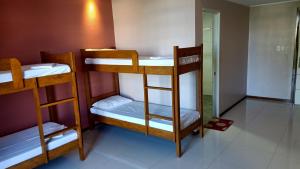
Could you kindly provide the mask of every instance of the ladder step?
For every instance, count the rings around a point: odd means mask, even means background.
[[[61,135],[68,131],[72,130],[76,130],[76,127],[69,127],[65,128],[61,130],[59,130],[55,132],[45,135],[44,139],[45,138],[46,139],[50,139],[56,136]]]
[[[75,100],[74,96],[73,98],[63,99],[55,102],[43,104],[39,107],[43,108],[50,107],[56,105],[65,103],[74,101]]]
[[[172,117],[168,117],[154,114],[149,114],[149,117],[150,119],[155,118],[164,120],[173,121],[173,118]]]
[[[151,86],[147,86],[146,88],[150,89],[161,90],[172,91],[172,88],[159,87]]]

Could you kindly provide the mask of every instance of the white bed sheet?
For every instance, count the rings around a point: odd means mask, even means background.
[[[173,57],[169,57],[151,56],[139,56],[139,66],[174,66],[174,61]],[[119,59],[101,58],[86,58],[85,63],[88,64],[108,65],[132,65],[132,60],[130,59]],[[190,56],[181,58],[179,59],[179,63],[180,65],[184,65],[197,62],[199,61],[199,57],[195,55],[194,56]]]
[[[133,102],[128,103],[109,110],[100,109],[95,107],[90,108],[91,113],[111,118],[128,122],[143,125],[145,125],[144,112],[144,102],[133,101]],[[200,115],[197,111],[193,110],[185,109],[181,109],[180,116],[181,114],[181,129],[183,129],[187,127],[198,119],[200,118]],[[168,106],[161,105],[155,104],[149,104],[149,110],[152,114],[156,114],[169,117],[172,117],[172,107]],[[149,126],[155,128],[167,131],[173,132],[173,125],[172,121],[157,119],[154,118],[149,121]]]
[[[23,77],[24,79],[28,79],[37,77],[41,77],[45,76],[61,74],[65,73],[69,73],[71,70],[69,66],[65,64],[53,64],[53,66],[49,66],[48,67],[49,63],[47,64],[40,64],[26,65],[22,66],[23,73]],[[12,80],[12,76],[11,71],[0,71],[0,83],[11,82]]]
[[[0,169],[9,167],[37,156],[42,154],[42,149],[40,145],[40,140],[39,136],[38,127],[34,127],[6,136],[0,138]],[[48,150],[52,150],[65,144],[77,139],[77,134],[75,130],[72,130],[67,132],[60,136],[54,138],[47,141],[48,142],[47,147]],[[50,122],[49,122],[44,124],[44,133],[47,134],[57,131],[63,128],[65,126]]]

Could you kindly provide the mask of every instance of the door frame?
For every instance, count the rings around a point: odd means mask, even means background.
[[[299,69],[298,66],[300,66],[299,60],[300,62],[299,56],[300,48],[299,50],[300,33],[300,8],[297,8],[297,13],[296,26],[295,30],[294,45],[294,55],[293,64],[292,79],[292,83],[291,100],[292,104],[295,104],[296,85],[297,81],[297,74],[298,74],[297,70]]]
[[[219,116],[220,118],[220,95],[219,97],[220,91],[220,80],[219,82],[220,76],[220,45],[221,35],[220,31],[221,13],[218,11],[211,9],[204,8],[202,12],[202,16],[204,12],[209,13],[214,15],[213,32],[213,54],[212,52],[213,58],[213,103],[213,116],[218,118]]]

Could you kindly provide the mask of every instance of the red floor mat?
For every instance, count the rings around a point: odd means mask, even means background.
[[[210,129],[221,131],[224,131],[228,129],[233,123],[233,121],[232,120],[222,119],[214,118],[216,119],[213,119],[207,123],[204,127]]]

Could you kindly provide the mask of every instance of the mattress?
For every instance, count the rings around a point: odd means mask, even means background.
[[[32,158],[42,154],[42,149],[40,145],[40,140],[39,136],[38,127],[34,127],[6,136],[0,138],[0,168],[7,168],[14,165]],[[62,135],[58,136],[47,141],[47,149],[52,150],[65,144],[77,139],[77,134],[75,130],[70,130]],[[44,133],[47,134],[60,130],[65,127],[56,123],[48,122],[43,125],[44,129]]]
[[[144,102],[132,101],[134,102],[127,103],[109,110],[100,109],[100,108],[93,107],[90,109],[91,113],[111,118],[124,121],[141,125],[145,125],[144,110]],[[194,122],[200,118],[200,114],[197,111],[193,110],[185,109],[181,109],[180,115],[181,121],[181,129],[183,129],[187,127]],[[149,112],[151,112],[151,114],[154,114],[163,116],[172,117],[172,108],[173,107],[156,104],[149,104]],[[172,121],[153,118],[149,122],[149,126],[153,128],[159,129],[171,132],[173,132],[173,125]]]
[[[24,79],[28,79],[33,78],[46,76],[53,75],[61,74],[65,73],[69,73],[71,70],[69,66],[64,64],[51,64],[47,63],[49,64],[40,64],[26,65],[22,66],[23,76]],[[0,71],[0,83],[11,82],[12,80],[12,76],[11,71]]]
[[[174,58],[172,57],[162,57],[156,56],[158,57],[146,56],[139,56],[139,66],[174,66]],[[130,59],[120,59],[102,58],[86,58],[85,63],[88,64],[107,65],[132,65],[132,60]],[[194,63],[199,61],[199,57],[195,55],[193,56],[183,57],[179,59],[179,63],[180,65],[184,65]]]

